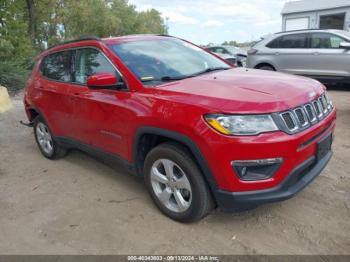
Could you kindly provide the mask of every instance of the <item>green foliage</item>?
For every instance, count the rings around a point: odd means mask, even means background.
[[[153,9],[144,12],[140,12],[137,17],[138,29],[138,33],[153,33],[155,32],[161,34],[167,34],[167,29],[163,20],[160,15],[160,14],[157,10]]]
[[[246,48],[251,46],[255,44],[255,42],[245,42],[241,43],[236,41],[226,41],[221,44],[223,45],[229,45],[242,48]]]
[[[148,33],[163,34],[167,33],[167,29],[163,20],[159,12],[153,9],[147,11],[141,12],[136,11],[135,6],[129,4],[127,0],[0,0],[0,83],[12,89],[17,89],[22,88],[25,78],[28,74],[27,70],[33,66],[34,57],[44,49],[49,46],[68,40],[83,36],[93,36],[104,37],[142,33]]]
[[[5,62],[1,61],[0,64],[0,85],[3,86],[7,87],[10,91],[14,92],[18,90],[23,88],[26,80],[29,75],[30,71],[23,68],[23,66],[19,66],[18,64],[11,62]]]

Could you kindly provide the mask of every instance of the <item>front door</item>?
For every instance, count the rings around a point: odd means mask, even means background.
[[[123,157],[127,157],[127,132],[128,122],[131,113],[125,107],[126,100],[130,97],[130,93],[126,90],[122,79],[116,69],[101,51],[95,48],[80,48],[76,52],[74,80],[74,84],[80,87],[72,87],[71,95],[74,102],[74,116],[77,128],[74,136],[80,140],[92,146]],[[116,74],[119,81],[120,89],[111,90],[105,89],[91,89],[86,86],[86,82],[88,77],[94,74],[103,72],[108,72]]]
[[[350,57],[350,51],[342,48],[340,48],[340,43],[349,41],[337,35],[329,33],[312,33],[310,43],[310,51],[312,54],[312,59],[308,60],[307,63],[309,70],[309,74],[316,76],[338,77],[342,77],[346,76],[350,77],[349,71]]]

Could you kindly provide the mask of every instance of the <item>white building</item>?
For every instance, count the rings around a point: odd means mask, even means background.
[[[286,3],[282,11],[282,30],[287,31],[305,29],[338,29],[350,31],[350,0],[302,0],[298,1],[291,1]]]

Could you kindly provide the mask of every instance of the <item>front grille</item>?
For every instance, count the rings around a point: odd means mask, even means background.
[[[299,124],[303,127],[307,126],[309,124],[306,118],[306,114],[302,108],[298,108],[293,111],[295,112],[298,122],[299,120]]]
[[[327,101],[325,96],[323,96],[319,99],[321,104],[322,104],[323,112],[326,113],[327,113],[328,109],[328,106]]]
[[[307,114],[309,122],[311,123],[315,123],[313,122],[317,121],[317,119],[313,106],[310,104],[308,104],[304,106],[304,108]]]
[[[316,112],[316,114],[318,118],[322,117],[323,114],[321,109],[320,104],[318,100],[317,100],[313,102],[313,105]]]
[[[294,120],[291,112],[286,112],[282,114],[281,115],[285,123],[289,130],[294,130],[297,126]]]
[[[279,115],[282,120],[284,127],[283,129],[289,133],[296,133],[303,130],[320,121],[325,117],[333,110],[333,106],[330,100],[326,95],[327,94],[322,94],[321,97],[303,106],[284,112],[280,113]]]

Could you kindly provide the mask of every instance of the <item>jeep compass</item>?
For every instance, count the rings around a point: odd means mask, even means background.
[[[331,148],[336,116],[336,111],[323,85],[312,79],[273,72],[249,69],[233,68],[225,61],[193,44],[175,37],[156,35],[136,35],[102,39],[86,38],[64,43],[48,49],[38,56],[33,72],[27,83],[24,101],[27,116],[34,129],[35,139],[42,154],[49,159],[61,158],[71,149],[75,148],[125,165],[131,172],[144,178],[147,189],[158,208],[166,215],[175,220],[183,222],[195,221],[205,217],[215,206],[229,212],[251,209],[265,203],[286,200],[304,188],[319,175],[332,156]]]

